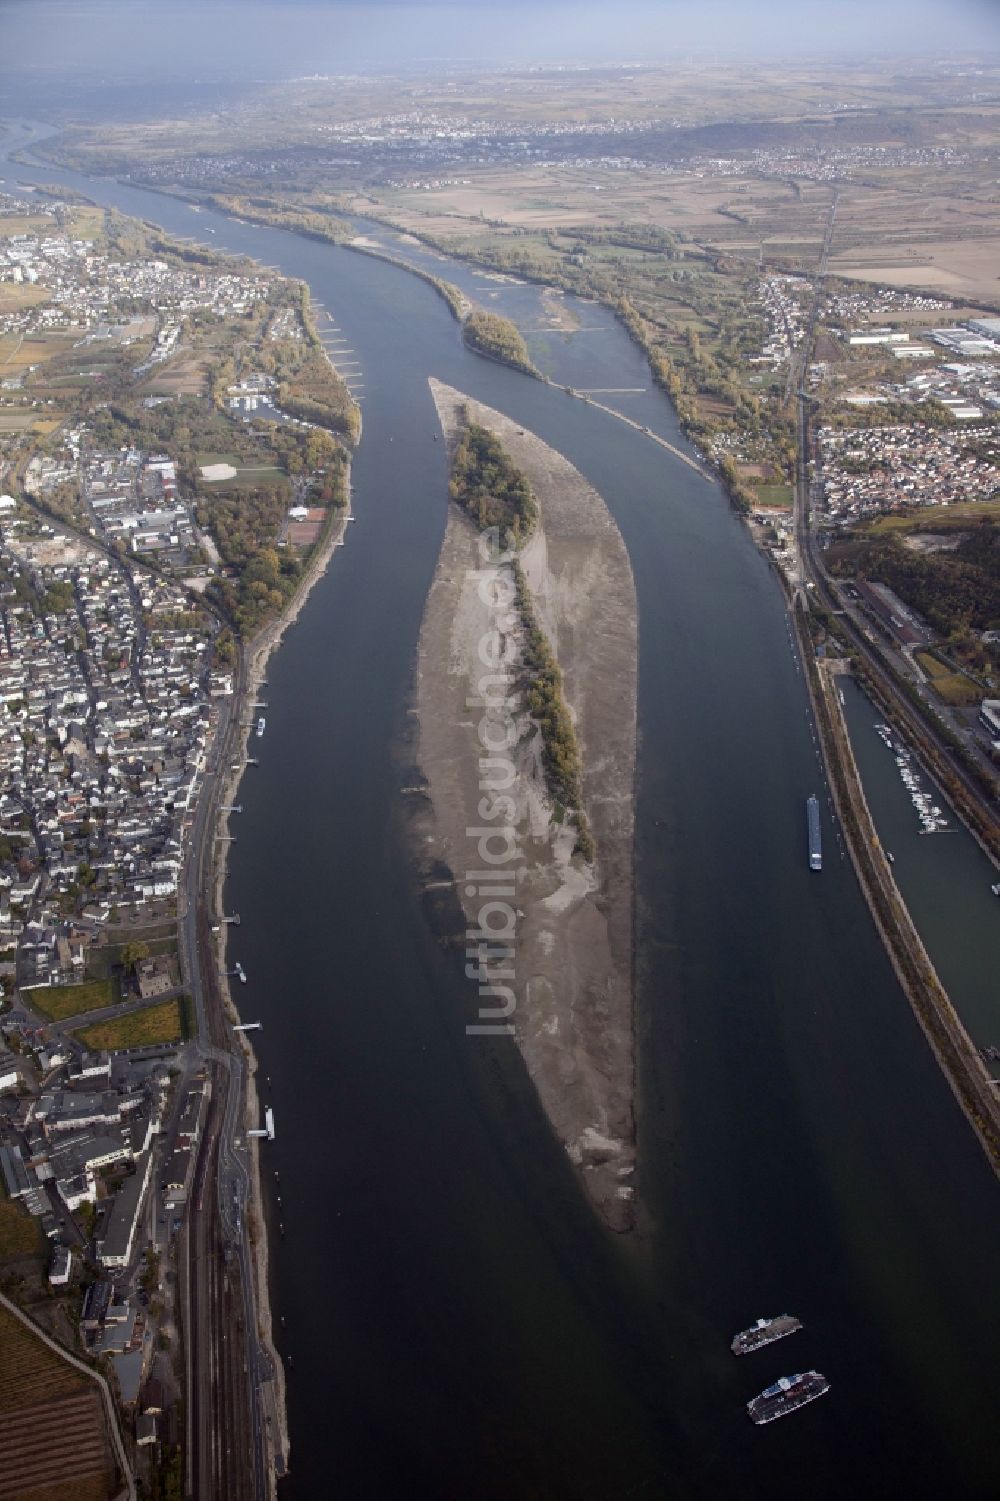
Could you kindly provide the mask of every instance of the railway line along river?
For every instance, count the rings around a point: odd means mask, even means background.
[[[343,331],[364,373],[364,435],[353,470],[356,524],[271,663],[261,765],[247,773],[226,901],[242,912],[238,956],[247,970],[246,1006],[265,1023],[257,1047],[280,1129],[265,1167],[280,1170],[282,1236],[272,1247],[280,1346],[295,1357],[289,1383],[292,1459],[288,1495],[449,1498],[776,1497],[906,1494],[993,1498],[1000,1472],[997,1263],[1000,1192],[900,992],[833,831],[779,587],[719,491],[623,422],[468,352],[442,300],[405,271],[346,250],[242,223],[118,185],[7,164],[7,180],[64,181],[101,201],[259,259],[307,281]],[[405,851],[411,685],[418,628],[445,521],[447,473],[427,380],[431,374],[516,419],[564,454],[608,501],[630,554],[638,596],[640,649],[636,947],[639,1078],[639,1229],[622,1239],[601,1230],[537,1105],[512,1045],[466,1038],[461,983],[430,929]],[[576,387],[631,388],[643,384],[641,357],[611,324],[570,349]],[[780,1374],[816,1366],[832,1381],[828,1399],[767,1430],[748,1423],[743,1403]],[[792,1341],[735,1361],[728,1341],[757,1316],[787,1311],[805,1322]],[[804,801],[812,790],[822,794],[827,861],[818,875],[806,866]],[[668,404],[649,392],[642,422],[683,447]]]

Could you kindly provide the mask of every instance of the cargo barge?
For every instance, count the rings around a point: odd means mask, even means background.
[[[822,850],[819,805],[817,795],[811,795],[807,800],[807,820],[809,861],[810,869],[814,871],[822,870]]]

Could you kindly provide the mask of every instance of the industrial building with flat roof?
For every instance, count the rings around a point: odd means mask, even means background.
[[[994,699],[982,700],[980,712],[981,721],[992,739],[1000,739],[1000,700]]]
[[[125,1180],[115,1197],[103,1236],[97,1243],[97,1257],[102,1266],[112,1268],[127,1267],[132,1255],[135,1237],[152,1168],[152,1154],[147,1152],[136,1164],[136,1172]]]

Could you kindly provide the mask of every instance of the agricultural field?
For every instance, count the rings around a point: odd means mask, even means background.
[[[2,213],[0,217],[0,239],[24,235],[42,234],[43,235],[51,233],[53,226],[53,219],[46,214]]]
[[[193,354],[185,353],[160,365],[141,387],[143,394],[171,397],[190,395],[202,395],[207,391],[210,377],[210,361]]]
[[[55,430],[81,395],[96,391],[118,379],[123,355],[117,346],[81,346],[73,336],[54,333],[23,336],[16,334],[0,335],[0,380],[19,379],[20,385],[14,389],[0,393],[0,437],[30,432],[42,437]]]
[[[114,1479],[101,1400],[95,1385],[46,1346],[4,1308],[0,1307],[0,1453],[4,1461],[0,1470],[0,1501],[105,1501],[114,1493]]]
[[[87,1048],[98,1051],[113,1051],[181,1041],[188,1035],[187,1008],[179,999],[175,998],[105,1022],[96,1023],[74,1034]]]
[[[127,348],[110,341],[92,344],[76,343],[72,348],[50,353],[45,362],[30,372],[25,381],[25,391],[30,397],[41,400],[50,398],[72,400],[81,392],[91,391],[98,386],[104,386],[105,395],[128,384],[134,362],[142,356],[135,347]]]
[[[44,986],[33,989],[25,993],[25,999],[31,1008],[52,1021],[61,1021],[67,1018],[113,1005],[119,1000],[111,981],[101,979],[68,986]]]
[[[0,314],[15,312],[47,301],[49,296],[47,290],[39,286],[26,283],[2,282],[0,286]]]
[[[0,404],[0,434],[22,432],[37,424],[37,415],[29,409],[6,409]]]
[[[50,334],[40,333],[22,338],[19,334],[0,335],[0,375],[5,378],[19,374],[34,366],[39,366],[54,358],[71,350],[77,341],[70,335],[54,333]],[[46,300],[44,295],[38,300]],[[34,292],[40,289],[30,288]],[[2,290],[5,284],[0,284]]]

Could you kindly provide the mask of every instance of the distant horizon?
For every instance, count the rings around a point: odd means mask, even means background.
[[[202,57],[196,70],[179,69],[174,74],[160,61],[148,76],[137,68],[137,59],[105,60],[99,65],[84,67],[78,60],[26,59],[17,63],[17,73],[54,79],[75,76],[81,83],[100,88],[143,85],[157,78],[161,83],[203,87],[240,82],[243,86],[332,81],[354,77],[470,72],[486,75],[574,72],[591,73],[683,70],[694,67],[726,68],[753,67],[767,70],[785,67],[795,71],[825,68],[844,69],[891,64],[906,68],[945,72],[958,69],[970,76],[1000,67],[1000,39],[993,52],[963,48],[937,51],[933,57],[913,52],[895,52],[880,48],[833,53],[759,54],[750,59],[745,54],[693,46],[681,55],[599,59],[568,56],[531,61],[524,59],[499,60],[486,54],[412,56],[387,58],[357,56],[339,67],[291,65],[284,71],[248,72],[245,64],[221,62],[215,69]],[[17,80],[9,74],[0,80],[0,95]],[[4,40],[0,22],[0,47]]]
[[[101,84],[127,71],[134,79],[206,81],[243,75],[247,82],[422,68],[581,68],[683,65],[685,60],[772,65],[885,60],[976,61],[1000,56],[1000,13],[990,0],[886,0],[874,6],[864,0],[779,0],[749,5],[733,0],[626,0],[615,7],[567,0],[371,0],[171,0],[1,0],[0,47],[8,72],[67,73]]]

